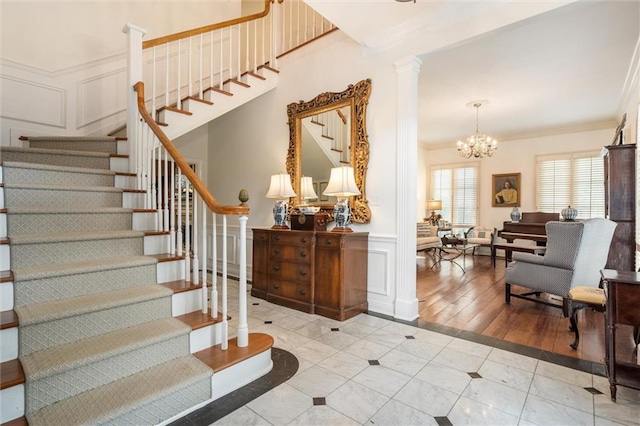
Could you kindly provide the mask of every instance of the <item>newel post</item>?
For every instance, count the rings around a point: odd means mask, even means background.
[[[246,257],[247,250],[246,249],[246,226],[248,218],[247,216],[239,216],[240,230],[239,242],[240,244],[239,267],[239,318],[237,338],[238,347],[244,347],[248,346],[247,299],[247,277],[246,270],[247,266]]]
[[[129,172],[136,172],[138,144],[139,126],[138,117],[137,94],[134,89],[134,85],[143,80],[142,40],[147,31],[128,22],[123,28],[123,32],[128,34],[127,48],[127,137],[129,144]]]

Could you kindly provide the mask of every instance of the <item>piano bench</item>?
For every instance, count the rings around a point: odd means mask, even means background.
[[[513,243],[493,243],[491,254],[493,267],[495,268],[496,264],[496,254],[498,249],[501,249],[505,251],[505,268],[511,259],[512,252],[523,252],[541,255],[546,251],[546,247],[542,246],[534,246],[528,245],[526,246]]]

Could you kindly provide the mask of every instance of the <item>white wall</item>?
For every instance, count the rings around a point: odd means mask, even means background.
[[[501,141],[494,156],[479,160],[471,159],[465,159],[459,156],[454,145],[449,148],[434,150],[427,150],[421,147],[421,160],[418,166],[420,176],[424,176],[426,180],[423,186],[426,192],[421,196],[429,198],[429,167],[438,164],[458,164],[468,162],[479,162],[479,176],[480,180],[479,191],[479,209],[478,224],[485,226],[491,226],[501,229],[504,221],[510,220],[511,208],[497,207],[492,207],[492,174],[521,173],[521,211],[536,211],[535,198],[536,183],[535,156],[540,155],[558,153],[582,151],[595,151],[599,152],[602,147],[611,143],[615,128],[599,130],[516,140]]]

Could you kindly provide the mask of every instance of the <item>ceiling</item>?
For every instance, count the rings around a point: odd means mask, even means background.
[[[486,101],[479,111],[479,130],[503,141],[511,139],[616,126],[626,104],[625,93],[638,76],[637,47],[640,31],[640,2],[619,0],[547,2],[497,1],[482,2],[427,0],[403,3],[390,0],[306,0],[310,4],[368,50],[383,52],[399,51],[403,55],[411,52],[422,60],[419,77],[418,124],[418,143],[434,148],[450,145],[476,130],[476,110],[470,104],[478,100]]]

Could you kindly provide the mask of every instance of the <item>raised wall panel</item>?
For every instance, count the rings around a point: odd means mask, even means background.
[[[127,85],[126,69],[120,69],[112,72],[96,76],[90,79],[83,80],[78,82],[77,105],[77,128],[81,128],[126,110],[127,102],[127,91],[122,89]]]
[[[6,76],[2,76],[0,82],[2,89],[2,93],[0,106],[1,116],[7,118],[57,127],[65,127],[66,115],[66,95],[64,90],[54,87],[48,86]]]

